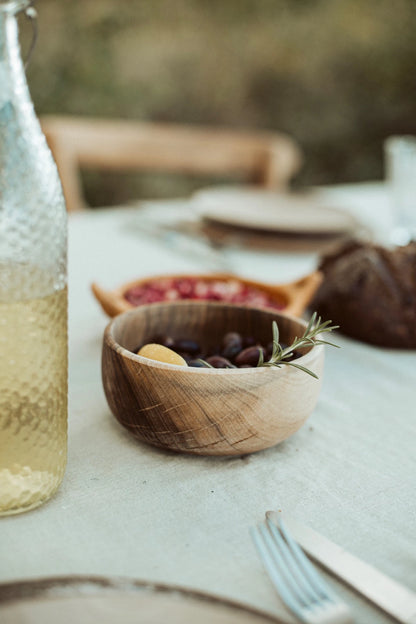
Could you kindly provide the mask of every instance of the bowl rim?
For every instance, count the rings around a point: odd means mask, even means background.
[[[162,273],[134,279],[121,285],[112,291],[123,298],[133,309],[147,305],[151,303],[143,303],[136,305],[132,304],[125,296],[128,292],[136,286],[165,280],[178,279],[197,279],[208,282],[222,281],[225,282],[235,281],[259,291],[266,295],[276,303],[282,303],[284,307],[270,309],[283,310],[291,304],[291,297],[287,290],[292,284],[292,282],[284,282],[276,284],[240,276],[230,271],[198,272],[193,272],[189,271],[188,273]],[[214,300],[178,299],[173,301],[166,300],[158,301],[153,303],[169,303],[194,301],[201,302],[218,303]],[[299,279],[306,279],[319,271],[312,271]],[[231,302],[223,300],[217,302],[226,304]],[[251,304],[241,304],[249,308]],[[240,305],[238,302],[232,305]]]
[[[182,307],[186,306],[197,307],[201,305],[212,307],[233,308],[257,311],[275,316],[282,316],[306,328],[307,323],[304,319],[276,310],[255,306],[240,305],[227,302],[223,302],[188,300],[178,300],[178,301],[144,304],[122,313],[111,319],[104,331],[104,340],[110,348],[122,357],[150,367],[172,371],[176,370],[186,374],[214,374],[241,375],[253,373],[262,374],[271,370],[283,372],[297,371],[295,367],[286,366],[276,367],[228,368],[223,368],[193,367],[173,364],[162,362],[138,355],[119,344],[114,337],[114,327],[118,322],[123,321],[126,317],[135,315],[143,312],[147,309],[155,309],[155,306],[166,307]],[[324,349],[324,344],[315,344],[303,355],[296,360],[303,366],[307,365],[309,361],[320,356]]]
[[[234,280],[261,291],[279,306],[263,305],[261,307],[274,309],[298,317],[303,313],[322,281],[323,275],[321,271],[315,269],[291,281],[277,283],[241,276],[234,272],[226,271],[197,271],[160,273],[139,277],[123,283],[110,290],[101,288],[97,283],[93,282],[90,286],[95,297],[108,316],[113,317],[119,314],[148,304],[133,304],[125,298],[125,294],[132,288],[163,279],[179,279],[196,278],[208,281],[227,281]],[[166,299],[157,303],[170,303]],[[250,302],[242,305],[250,306]],[[189,301],[179,299],[177,301]]]

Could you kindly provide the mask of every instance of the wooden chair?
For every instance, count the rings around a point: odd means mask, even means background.
[[[271,132],[248,132],[207,127],[120,120],[101,119],[63,116],[43,116],[40,122],[57,164],[62,183],[68,211],[82,210],[86,207],[79,173],[81,169],[161,171],[182,174],[229,176],[240,176],[245,182],[269,188],[284,188],[299,168],[301,161],[300,150],[291,138],[283,134]]]

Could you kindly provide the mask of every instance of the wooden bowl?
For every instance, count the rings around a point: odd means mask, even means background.
[[[95,283],[91,286],[93,294],[107,315],[111,317],[135,308],[124,296],[127,291],[134,287],[143,285],[151,281],[169,278],[176,279],[194,277],[213,282],[217,280],[237,281],[246,286],[255,288],[269,296],[286,314],[299,316],[303,313],[322,281],[322,275],[318,270],[292,282],[283,284],[272,285],[257,281],[245,279],[228,273],[202,274],[160,275],[137,280],[126,283],[113,290],[106,291]]]
[[[299,429],[313,410],[319,395],[324,356],[323,345],[310,346],[296,362],[318,374],[319,380],[291,366],[232,369],[193,368],[166,364],[135,355],[132,351],[162,332],[176,338],[188,338],[198,340],[202,348],[213,346],[227,331],[236,331],[247,336],[253,336],[264,345],[272,340],[272,321],[277,320],[281,341],[292,342],[295,337],[303,334],[306,322],[271,310],[218,303],[189,301],[170,303],[154,303],[117,316],[107,327],[104,334],[102,357],[102,374],[104,390],[111,411],[121,424],[140,440],[167,449],[201,455],[238,455],[258,451],[274,445],[287,438]]]

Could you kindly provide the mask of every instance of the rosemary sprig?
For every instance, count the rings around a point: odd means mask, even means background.
[[[290,346],[283,348],[279,342],[279,332],[277,324],[274,320],[272,324],[273,340],[273,348],[271,357],[268,361],[264,361],[263,353],[261,351],[257,366],[276,367],[281,367],[281,365],[289,365],[299,369],[312,376],[318,378],[315,372],[288,359],[293,356],[294,349],[321,344],[325,344],[339,348],[339,346],[318,337],[323,333],[331,332],[340,326],[331,326],[331,321],[322,322],[320,317],[314,311],[303,334],[300,338],[296,337]]]
[[[200,363],[202,367],[209,368],[213,369],[214,367],[203,359],[201,358],[197,358],[196,361]]]

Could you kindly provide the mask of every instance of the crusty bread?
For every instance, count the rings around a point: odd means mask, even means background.
[[[407,348],[416,349],[416,240],[405,246],[391,249],[376,245],[352,241],[322,258],[319,268],[324,273],[324,279],[311,304],[311,309],[316,310],[324,320],[330,320],[339,325],[343,333],[359,340],[384,347]]]

